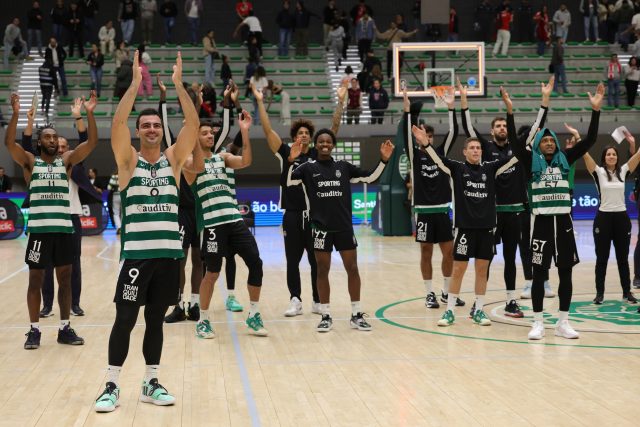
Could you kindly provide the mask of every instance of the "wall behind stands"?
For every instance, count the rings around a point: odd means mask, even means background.
[[[235,12],[235,0],[203,0],[205,12],[200,27],[202,35],[210,28],[216,32],[216,43],[226,43],[239,41],[232,38],[233,31],[238,22]],[[387,0],[367,0],[367,4],[372,7],[375,19],[380,30],[384,31],[397,13],[404,15],[405,21],[410,29],[414,28],[414,19],[411,12],[414,2],[410,0],[391,2]],[[262,21],[264,39],[277,44],[278,30],[275,20],[278,13],[281,9],[282,0],[253,0],[255,15]],[[450,4],[456,8],[459,16],[460,40],[472,40],[480,35],[473,32],[474,12],[481,0],[450,0]],[[579,1],[548,0],[544,2],[552,15],[561,3],[566,3],[573,16],[569,39],[575,41],[583,41],[583,21],[578,9]],[[30,0],[2,1],[5,18],[2,28],[14,17],[18,17],[22,20],[23,35],[26,39],[26,13],[31,4]],[[327,2],[323,0],[306,1],[306,8],[320,17],[311,21],[310,42],[320,42],[322,38],[322,11]],[[117,22],[118,0],[99,0],[100,10],[97,20],[96,39],[98,28],[110,18],[114,21],[119,39],[122,33]],[[188,27],[184,12],[184,0],[177,0],[179,14],[175,30],[176,40],[186,41]],[[47,17],[43,33],[45,38],[50,35],[51,28],[48,14],[56,0],[40,0],[41,8]],[[159,42],[163,40],[163,23],[159,15],[156,20],[154,41]],[[336,5],[348,12],[358,2],[354,0],[337,0]],[[134,40],[140,41],[141,35],[139,23],[135,29]],[[532,0],[531,3],[536,10],[542,5],[543,0]],[[516,8],[520,5],[521,0],[513,0],[512,5]],[[489,0],[493,6],[497,6],[502,0]],[[446,39],[446,26],[442,26],[443,39]],[[65,0],[65,4],[69,4],[70,0]],[[292,0],[292,8],[296,1]],[[157,0],[158,5],[163,0]],[[533,23],[530,29],[533,33]]]

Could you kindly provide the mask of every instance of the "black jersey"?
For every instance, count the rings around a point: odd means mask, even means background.
[[[496,197],[497,211],[520,211],[524,210],[523,204],[527,202],[527,177],[522,165],[517,163],[511,167],[496,178]],[[468,109],[464,109],[462,115],[463,123],[463,127],[467,136],[478,138],[481,143],[482,149],[482,160],[485,162],[497,160],[511,159],[515,155],[511,143],[507,142],[504,146],[500,146],[494,142],[486,139],[471,125],[471,116]],[[541,106],[533,126],[534,129],[543,128],[548,109]]]
[[[480,163],[476,165],[449,159],[438,155],[432,146],[428,146],[427,152],[443,171],[450,176],[453,182],[454,194],[454,226],[458,228],[477,229],[491,229],[496,227],[496,211],[495,198],[496,176],[513,166],[518,161],[515,157]]]
[[[385,164],[381,160],[373,170],[365,171],[345,161],[336,161],[332,159],[326,160],[311,160],[295,168],[291,164],[288,175],[288,186],[301,185],[306,199],[306,204],[310,209],[311,220],[313,224],[324,231],[343,231],[352,229],[352,208],[351,183],[371,183],[378,179],[384,170]]]
[[[287,186],[287,182],[290,166],[293,166],[294,169],[307,162],[316,158],[317,152],[315,148],[311,147],[307,153],[302,153],[295,159],[293,163],[289,163],[288,158],[291,150],[288,144],[282,143],[275,154],[280,162],[281,171],[280,178],[280,208],[289,211],[303,211],[307,209],[303,189],[299,186]]]
[[[411,180],[413,188],[412,197],[412,203],[415,213],[429,213],[448,212],[452,191],[449,176],[442,172],[430,156],[414,142],[412,137],[411,126],[416,124],[416,118],[406,111],[403,118],[405,150],[409,158]],[[455,110],[449,110],[449,130],[443,142],[435,150],[440,156],[446,156],[450,151],[458,134],[458,125]]]

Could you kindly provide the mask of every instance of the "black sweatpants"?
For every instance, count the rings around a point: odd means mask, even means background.
[[[80,299],[82,284],[81,261],[81,254],[82,230],[79,215],[72,213],[71,218],[74,229],[72,236],[73,246],[73,256],[71,280],[72,307],[80,304]],[[43,307],[52,307],[54,296],[54,269],[52,265],[45,269],[45,275],[42,289]]]
[[[502,243],[502,249],[505,266],[504,269],[504,278],[506,290],[516,290],[516,250],[520,246],[520,256],[522,263],[524,272],[525,280],[532,280],[531,266],[530,235],[530,215],[525,211],[520,212],[497,212],[496,244]]]
[[[534,312],[542,312],[545,292],[544,289],[544,283],[549,277],[549,269],[534,264],[533,269],[533,277],[531,293]],[[569,312],[572,296],[572,268],[574,267],[563,268],[558,267],[559,284],[558,287],[559,310]]]
[[[284,214],[282,223],[284,238],[285,251],[287,266],[287,284],[290,294],[290,298],[296,297],[301,300],[301,283],[299,265],[305,249],[307,253],[307,257],[311,270],[311,279],[313,302],[319,302],[319,296],[317,290],[317,264],[315,258],[311,226],[309,221],[302,211],[291,211],[287,210]]]
[[[610,251],[611,244],[612,242],[615,250],[621,286],[624,294],[630,291],[630,272],[628,260],[629,248],[631,236],[631,222],[626,211],[618,212],[604,212],[598,211],[593,223],[593,234],[595,245],[596,259],[595,276],[597,293],[604,293],[606,272]]]

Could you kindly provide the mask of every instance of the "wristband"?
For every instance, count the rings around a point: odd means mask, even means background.
[[[76,122],[77,120],[81,120],[84,118],[81,117],[75,118]]]

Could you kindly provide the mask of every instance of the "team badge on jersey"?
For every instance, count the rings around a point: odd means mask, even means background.
[[[487,177],[486,174],[483,173],[482,176],[482,180],[485,181],[486,181]]]
[[[336,170],[336,177],[339,178],[341,177],[341,173],[340,170]]]
[[[53,171],[53,165],[49,164],[48,163],[47,168],[49,173],[52,173]]]

